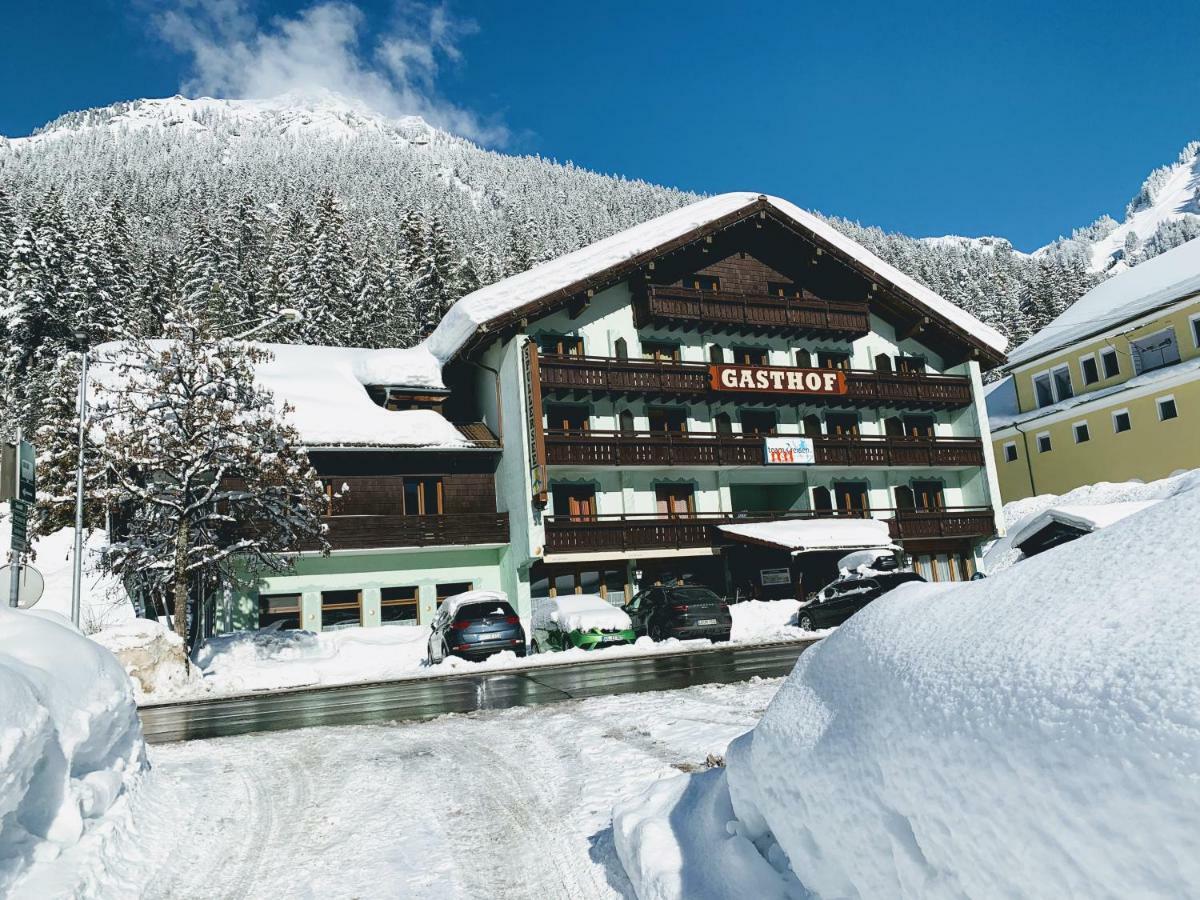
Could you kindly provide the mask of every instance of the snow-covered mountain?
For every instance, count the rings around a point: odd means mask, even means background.
[[[1057,241],[1035,252],[1041,254],[1061,248],[1064,243],[1080,244],[1089,255],[1091,271],[1113,274],[1139,262],[1200,236],[1200,141],[1194,141],[1185,146],[1173,163],[1154,169],[1126,208],[1124,220],[1119,223],[1108,216],[1103,216],[1090,226],[1076,230],[1070,239]]]

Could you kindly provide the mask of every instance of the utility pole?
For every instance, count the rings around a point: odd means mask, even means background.
[[[77,460],[74,546],[72,578],[71,617],[74,625],[79,628],[81,616],[81,586],[83,538],[85,474],[85,452],[88,370],[89,354],[86,345],[81,354],[81,371],[77,404],[78,416],[78,455]]]
[[[18,427],[16,434],[15,464],[13,468],[13,495],[10,501],[10,513],[12,521],[12,549],[10,565],[9,605],[13,608],[18,608],[20,581],[20,572],[22,561],[22,548],[23,537],[18,539],[18,520],[22,512],[19,486],[21,450],[23,437],[22,429]]]

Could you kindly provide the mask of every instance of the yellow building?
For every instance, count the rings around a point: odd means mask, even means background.
[[[1199,238],[1108,279],[1010,354],[1005,378],[991,389],[986,400],[1002,499],[1006,502],[1037,494],[1061,494],[1079,486],[1103,481],[1154,480],[1179,470],[1200,467],[1200,242]]]

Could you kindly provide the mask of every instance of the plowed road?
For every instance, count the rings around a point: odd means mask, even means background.
[[[788,675],[800,654],[816,640],[766,644],[724,645],[701,650],[546,665],[375,683],[286,690],[268,693],[145,706],[140,712],[147,741],[159,743],[324,725],[360,724],[432,718],[443,714],[539,705],[567,700],[633,692],[670,690],[699,684],[740,682],[755,676],[767,678]]]

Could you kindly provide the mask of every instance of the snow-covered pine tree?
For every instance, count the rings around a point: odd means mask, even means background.
[[[1126,235],[1123,245],[1123,259],[1129,265],[1135,265],[1138,260],[1139,252],[1141,245],[1141,241],[1135,230],[1131,229]]]
[[[247,585],[263,571],[285,571],[292,565],[288,554],[308,545],[326,548],[320,518],[326,500],[294,429],[281,419],[269,393],[255,383],[254,367],[268,361],[270,355],[261,348],[219,337],[192,307],[181,307],[167,323],[165,342],[128,341],[108,364],[108,373],[98,378],[96,418],[102,437],[99,455],[110,483],[106,498],[118,522],[101,566],[173,604],[176,633],[188,640],[189,585],[197,578],[223,588]]]

